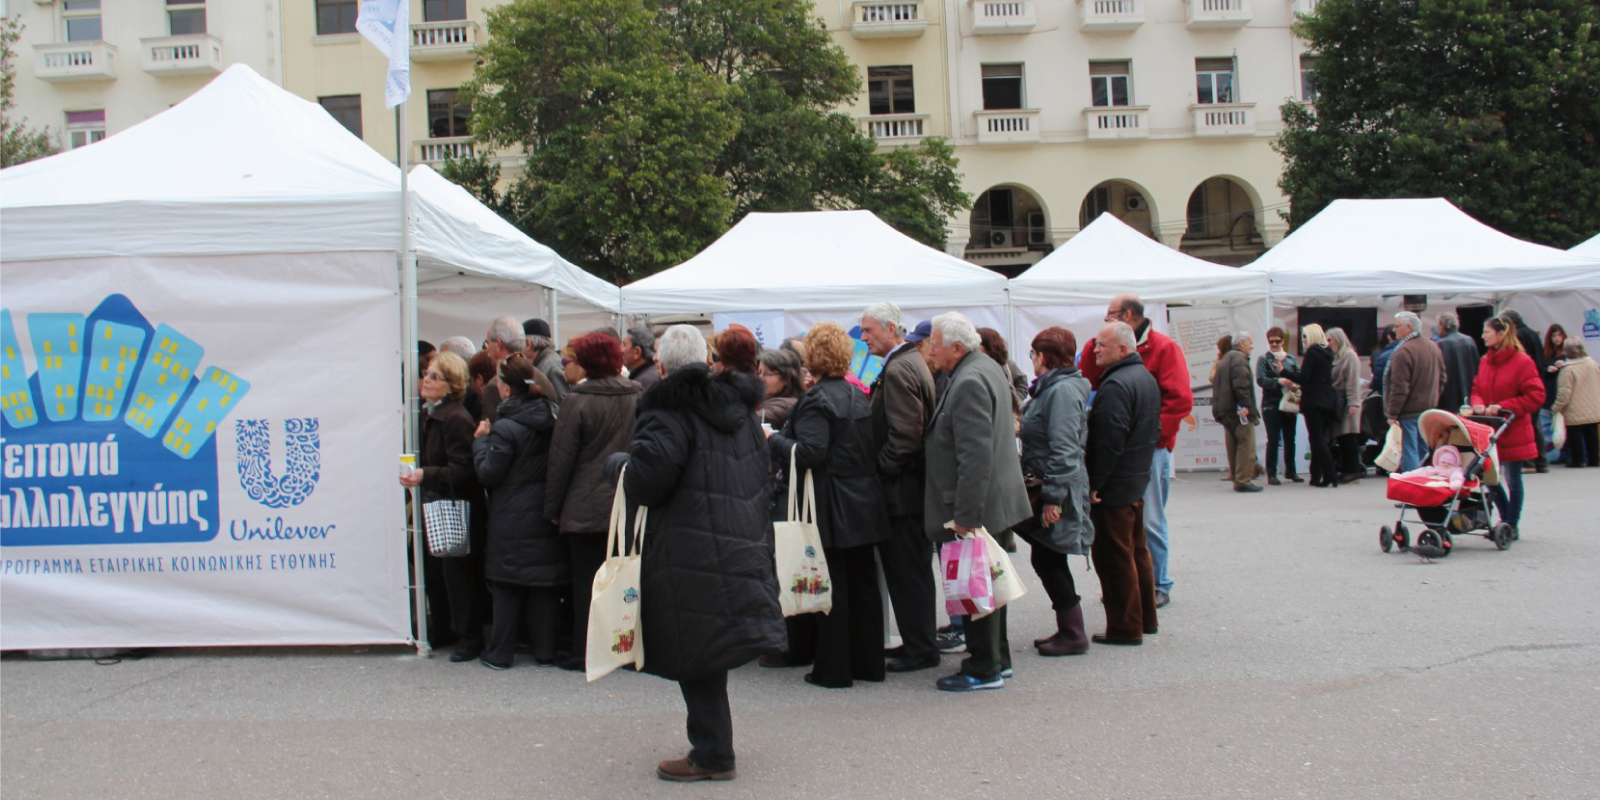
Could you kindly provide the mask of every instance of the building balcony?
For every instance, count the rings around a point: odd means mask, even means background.
[[[1079,0],[1081,13],[1080,30],[1087,32],[1117,32],[1134,30],[1144,23],[1144,10],[1142,0]]]
[[[156,75],[194,75],[219,73],[227,66],[223,59],[221,39],[208,34],[193,34],[180,36],[141,39],[141,66],[145,72]]]
[[[860,118],[863,129],[869,137],[883,145],[904,144],[913,144],[921,140],[924,135],[928,114],[891,114],[889,115],[874,115]]]
[[[447,61],[468,60],[474,58],[474,51],[479,43],[479,26],[475,22],[464,20],[416,23],[411,25],[410,57],[414,61]]]
[[[34,74],[39,79],[54,83],[116,80],[115,64],[116,48],[103,41],[86,41],[35,45]]]
[[[893,38],[919,38],[930,23],[924,16],[920,0],[855,0],[852,11],[851,28],[852,35],[858,39]]]
[[[1149,137],[1149,106],[1119,106],[1117,107],[1092,107],[1084,109],[1087,125],[1087,139],[1091,141],[1112,141],[1134,139],[1145,139]]]
[[[978,144],[1022,144],[1037,143],[1041,140],[1038,109],[1016,109],[1012,110],[989,110],[973,112],[978,125]]]
[[[1196,137],[1215,137],[1250,136],[1256,133],[1254,103],[1235,103],[1231,104],[1200,104],[1191,106]]]
[[[1298,15],[1314,15],[1320,0],[1293,0],[1292,5],[1293,12]]]
[[[475,142],[472,136],[459,137],[416,139],[416,162],[439,166],[447,160],[469,158],[475,155]]]
[[[972,0],[973,8],[973,35],[1003,35],[1028,33],[1036,26],[1036,20],[1033,0]]]
[[[1251,21],[1250,0],[1186,0],[1187,12],[1187,28],[1195,29],[1241,28]]]

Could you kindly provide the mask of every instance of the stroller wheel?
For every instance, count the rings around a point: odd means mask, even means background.
[[[1411,543],[1408,528],[1402,523],[1397,523],[1393,536],[1394,541],[1399,550],[1403,552],[1409,549]]]
[[[1441,558],[1448,556],[1453,546],[1452,540],[1448,532],[1433,528],[1428,528],[1419,534],[1416,545],[1420,548],[1437,549],[1439,553],[1436,557]]]
[[[1515,533],[1513,528],[1507,523],[1502,522],[1497,524],[1492,528],[1490,537],[1498,549],[1503,551],[1509,549],[1515,538]]]
[[[1379,544],[1382,552],[1389,553],[1394,545],[1394,534],[1389,526],[1382,526],[1380,529]]]

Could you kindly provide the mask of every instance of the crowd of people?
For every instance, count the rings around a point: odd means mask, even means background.
[[[1172,600],[1167,511],[1177,430],[1195,406],[1185,353],[1153,324],[1136,294],[1113,298],[1097,335],[1082,346],[1064,326],[1041,330],[1028,345],[1033,380],[1014,364],[1003,336],[953,311],[910,326],[892,303],[875,303],[860,313],[858,333],[826,321],[770,349],[737,324],[708,337],[690,325],[586,332],[557,347],[544,320],[495,319],[480,346],[457,336],[424,353],[420,394],[425,407],[419,468],[400,480],[422,502],[442,498],[471,501],[470,554],[440,559],[424,552],[433,645],[455,645],[449,660],[507,670],[522,651],[540,665],[583,671],[590,583],[604,561],[607,527],[619,479],[628,501],[651,509],[643,553],[640,616],[644,671],[679,682],[688,712],[689,755],[657,766],[665,781],[726,780],[735,776],[727,671],[754,660],[770,668],[802,667],[805,682],[831,690],[941,666],[943,653],[966,652],[958,670],[935,681],[938,689],[959,692],[1002,688],[1013,672],[1006,608],[941,626],[934,567],[941,544],[985,530],[1009,551],[1021,537],[1054,612],[1055,628],[1032,640],[1043,657],[1084,655],[1093,644],[1135,646],[1159,632],[1157,612]],[[1517,525],[1523,500],[1520,464],[1537,458],[1536,423],[1541,406],[1567,421],[1570,465],[1600,465],[1600,369],[1577,342],[1553,334],[1536,362],[1509,312],[1484,326],[1485,356],[1447,313],[1430,340],[1415,313],[1401,312],[1368,391],[1404,438],[1402,470],[1427,457],[1415,420],[1425,408],[1517,415],[1501,442],[1505,490],[1495,499],[1505,520]],[[1344,330],[1302,327],[1299,356],[1282,328],[1271,328],[1258,358],[1249,332],[1223,337],[1212,381],[1212,413],[1228,434],[1229,479],[1238,492],[1262,491],[1255,479],[1296,482],[1295,432],[1302,416],[1310,434],[1310,485],[1331,488],[1361,477],[1365,439],[1360,361]],[[790,465],[814,479],[818,531],[831,582],[832,612],[783,617],[775,572],[772,522],[785,518]],[[1104,629],[1091,635],[1068,559],[1089,556],[1104,606]],[[858,338],[883,364],[869,386],[851,370]],[[888,651],[879,570],[901,644]],[[1255,428],[1266,424],[1266,468],[1256,464]]]

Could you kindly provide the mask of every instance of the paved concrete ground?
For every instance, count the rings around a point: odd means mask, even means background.
[[[109,666],[7,659],[0,667],[0,791],[8,798],[553,798],[626,797],[1123,798],[1575,798],[1600,796],[1600,593],[1600,471],[1561,469],[1529,478],[1524,540],[1505,553],[1480,537],[1462,538],[1454,555],[1438,564],[1378,551],[1375,530],[1394,514],[1377,479],[1331,491],[1291,485],[1251,496],[1234,494],[1212,474],[1182,476],[1172,504],[1176,588],[1157,635],[1140,648],[1101,647],[1082,657],[1043,660],[1026,643],[1052,626],[1042,590],[1020,600],[1011,617],[1017,676],[1001,691],[956,696],[935,691],[931,671],[842,691],[806,686],[797,670],[741,669],[731,679],[741,778],[731,784],[667,785],[652,777],[655,761],[684,754],[683,706],[673,683],[625,673],[588,686],[575,674],[523,665],[503,674],[392,650],[180,652]],[[1074,560],[1092,631],[1102,623],[1096,576]]]

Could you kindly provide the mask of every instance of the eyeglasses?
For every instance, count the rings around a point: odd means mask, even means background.
[[[438,372],[432,371],[424,372],[421,377],[426,380],[428,379],[435,380],[444,380],[444,376]]]
[[[570,365],[574,363],[574,359],[565,357],[561,358],[561,363],[563,367]]]

